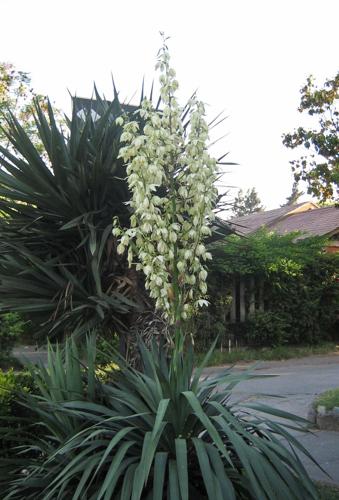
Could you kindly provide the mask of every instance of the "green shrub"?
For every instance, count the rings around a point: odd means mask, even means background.
[[[121,369],[107,385],[95,379],[94,346],[91,340],[87,347],[88,358],[86,376],[82,376],[82,368],[75,345],[67,343],[65,357],[49,348],[49,366],[35,375],[37,385],[41,390],[38,396],[26,396],[24,400],[36,417],[32,421],[32,434],[12,464],[0,463],[0,481],[4,499],[106,499],[117,498],[124,500],[155,499],[250,499],[318,499],[318,494],[296,454],[292,453],[282,443],[281,436],[302,453],[308,454],[282,424],[270,420],[272,415],[284,418],[293,429],[304,429],[304,420],[281,411],[272,409],[258,403],[236,404],[230,399],[235,383],[254,377],[247,372],[234,374],[228,369],[214,378],[201,379],[203,364],[194,371],[194,358],[191,350],[183,356],[177,353],[170,362],[162,346],[154,346],[151,353],[141,344],[142,372],[119,360]],[[36,454],[28,461],[24,454],[33,450]],[[25,440],[18,435],[18,442],[22,445]]]
[[[339,303],[339,283],[336,278],[339,264],[338,256],[323,254],[314,255],[314,260],[303,267],[302,272],[297,276],[281,273],[273,274],[266,282],[266,292],[269,298],[267,307],[286,318],[289,325],[288,341],[293,344],[302,343],[315,344],[323,340],[334,339],[338,333]]]
[[[9,357],[15,344],[24,331],[24,327],[25,323],[17,313],[11,313],[13,312],[1,315],[0,320],[0,360],[5,359]]]
[[[323,483],[319,483],[317,484],[320,495],[320,500],[339,500],[339,489],[337,486],[329,484]]]
[[[118,335],[114,335],[112,332],[107,335],[102,334],[97,337],[96,348],[96,363],[100,365],[101,364],[106,364],[112,361],[115,357],[115,351],[118,350],[119,344],[119,339]]]
[[[9,459],[14,455],[13,447],[16,443],[18,433],[22,433],[24,428],[26,419],[30,416],[30,410],[21,404],[22,396],[34,391],[34,382],[31,373],[27,371],[16,372],[12,369],[6,371],[0,370],[0,460]]]
[[[265,347],[249,349],[248,347],[244,348],[235,348],[230,350],[226,349],[222,350],[215,350],[213,354],[209,359],[208,366],[233,365],[239,362],[249,362],[262,361],[283,360],[301,358],[309,356],[330,354],[336,351],[336,345],[333,343],[323,343],[321,344],[307,346],[297,345],[299,346],[288,345],[273,347]],[[206,353],[197,353],[197,360],[202,360]]]
[[[331,389],[319,395],[315,401],[314,402],[314,407],[323,406],[325,406],[326,410],[331,410],[335,407],[339,407],[339,388],[334,388],[336,389]]]
[[[209,264],[208,288],[210,307],[202,310],[191,322],[191,327],[198,350],[204,352],[219,334],[219,343],[225,346],[230,338],[233,345],[240,344],[274,346],[288,344],[314,345],[320,342],[338,339],[339,325],[339,283],[338,279],[339,255],[324,253],[323,249],[326,244],[325,238],[313,237],[296,240],[299,234],[291,233],[282,236],[263,230],[244,239],[234,235],[226,238],[224,244],[217,243],[212,249],[213,259]],[[255,316],[242,323],[230,324],[230,301],[233,282],[239,283],[240,278],[246,285],[245,301],[247,316],[249,312],[249,294],[250,282],[254,283],[255,295],[255,306],[258,307],[259,285],[263,292],[265,313],[257,312]]]
[[[289,333],[289,322],[287,318],[277,312],[273,312],[269,311],[263,312],[258,311],[245,322],[243,326],[246,342],[247,344],[254,347],[271,346],[280,346],[284,344],[288,341]]]
[[[12,369],[6,371],[0,370],[0,416],[13,416],[13,406],[17,404],[18,394],[31,392],[33,387],[33,379],[31,373],[28,371],[16,372]]]
[[[14,393],[16,389],[16,380],[15,375],[13,370],[5,372],[0,369],[0,416],[7,416],[10,414],[10,410],[11,402],[14,398]]]

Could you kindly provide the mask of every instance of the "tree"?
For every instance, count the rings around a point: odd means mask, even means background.
[[[16,70],[12,64],[8,63],[0,63],[0,111],[3,112],[10,110],[16,114],[19,119],[22,114],[26,114],[27,111],[32,111],[31,106],[34,95],[30,85],[30,78],[28,73]],[[0,137],[4,137],[2,133]]]
[[[34,100],[38,100],[42,109],[46,110],[47,99],[34,91],[31,86],[31,80],[29,74],[18,70],[10,63],[0,63],[0,144],[9,147],[10,143],[6,135],[6,118],[11,113],[19,120],[23,128],[34,144],[41,150],[42,146],[41,142],[38,137],[36,126],[34,119]],[[60,115],[58,111],[56,118],[60,121]]]
[[[298,183],[299,182],[295,181],[292,186],[292,190],[290,195],[286,198],[286,202],[282,205],[280,206],[291,206],[297,204],[297,203],[299,199],[304,193],[298,189]]]
[[[36,92],[31,85],[31,79],[29,73],[18,70],[10,63],[0,63],[0,144],[8,149],[12,147],[7,135],[7,119],[11,114],[19,121],[23,129],[40,154],[44,154],[45,152],[42,140],[38,133],[36,121],[34,117],[35,107],[34,103],[38,102],[43,113],[48,116],[48,101],[47,97]],[[54,118],[60,126],[64,125],[64,118],[62,112],[53,105]]]
[[[298,110],[317,120],[316,124],[312,127],[300,127],[292,133],[283,134],[283,144],[287,147],[293,149],[303,146],[308,151],[298,159],[291,161],[292,169],[296,181],[302,180],[308,183],[308,193],[319,197],[322,201],[338,199],[339,191],[339,114],[338,106],[339,90],[339,71],[334,78],[325,81],[323,87],[319,88],[315,85],[313,76],[308,77],[306,85],[301,90],[301,102]]]
[[[233,208],[233,214],[238,217],[251,214],[253,213],[262,211],[264,208],[261,203],[261,201],[254,187],[252,189],[248,189],[245,194],[241,188],[238,192],[238,194],[235,198]]]

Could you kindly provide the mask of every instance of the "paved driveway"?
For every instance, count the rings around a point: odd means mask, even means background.
[[[270,405],[306,418],[310,405],[317,395],[331,388],[339,387],[339,354],[335,354],[328,356],[314,356],[301,359],[276,362],[263,362],[255,370],[255,374],[276,374],[275,378],[258,379],[241,382],[234,391],[234,396],[240,400],[251,400],[262,401]],[[313,434],[298,434],[298,438],[311,453],[318,462],[331,477],[331,480],[309,461],[305,459],[305,465],[311,476],[315,479],[339,484],[339,433],[315,430]],[[270,394],[284,396],[283,399],[271,398]],[[206,370],[211,373],[218,371],[219,369],[210,368]],[[251,365],[244,365],[236,368],[247,368]]]

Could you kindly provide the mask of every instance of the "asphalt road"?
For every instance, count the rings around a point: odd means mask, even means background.
[[[327,356],[315,356],[294,360],[261,363],[254,371],[256,375],[265,374],[277,375],[275,377],[243,381],[234,389],[234,399],[244,401],[258,401],[302,417],[307,418],[308,411],[314,399],[321,393],[331,388],[339,387],[339,353]],[[330,478],[323,473],[312,462],[302,459],[309,473],[314,479],[339,484],[339,432],[334,432],[315,430],[310,434],[298,434],[298,438],[327,473],[331,476]],[[209,373],[216,373],[221,368],[208,368]],[[236,369],[247,368],[251,365],[236,366]],[[272,394],[283,397],[281,398],[271,398]]]
[[[257,375],[263,374],[276,375],[275,377],[264,378],[245,381],[240,383],[235,390],[235,395],[236,393],[240,400],[243,396],[247,400],[249,395],[259,393],[267,397],[271,394],[285,397],[287,399],[279,400],[279,405],[287,411],[292,411],[298,415],[306,417],[309,406],[317,395],[331,388],[339,387],[339,353],[326,356],[315,356],[285,361],[265,362],[259,364],[253,372]],[[250,364],[236,366],[237,370],[251,367]],[[211,373],[219,371],[221,368],[210,368],[206,370]],[[270,404],[273,403],[274,399],[269,399]]]
[[[37,364],[41,362],[46,365],[47,361],[47,352],[44,350],[38,350],[33,346],[21,346],[13,349],[13,354],[21,363],[26,364]]]
[[[252,401],[262,401],[270,405],[306,418],[311,404],[317,395],[331,388],[339,387],[339,353],[326,356],[315,356],[299,359],[295,359],[286,361],[264,362],[257,366],[254,371],[257,375],[262,374],[277,375],[274,377],[244,381],[239,384],[234,391],[234,396],[237,400]],[[330,478],[323,473],[314,465],[305,458],[305,465],[313,479],[339,484],[339,432],[332,432],[315,430],[312,434],[298,434],[298,438],[330,476]],[[21,361],[35,363],[39,361],[46,362],[47,357],[45,352],[38,352],[31,348],[16,349],[14,353]],[[204,371],[206,375],[217,373],[221,368],[209,368]],[[237,365],[236,370],[241,370],[251,365]],[[269,396],[273,394],[282,397],[277,399]]]

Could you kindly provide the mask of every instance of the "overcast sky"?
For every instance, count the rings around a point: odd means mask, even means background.
[[[135,91],[139,95],[143,75],[149,87],[154,76],[155,57],[161,42],[159,31],[163,31],[171,37],[169,44],[173,65],[177,72],[182,100],[186,99],[193,90],[198,89],[199,98],[209,104],[208,111],[210,117],[223,110],[228,117],[218,128],[218,135],[227,135],[218,145],[216,152],[229,152],[228,158],[240,165],[229,169],[229,173],[224,176],[225,183],[245,189],[255,186],[266,208],[277,208],[291,192],[292,180],[289,161],[297,153],[286,150],[281,141],[281,133],[293,130],[302,120],[297,110],[300,97],[299,91],[309,74],[313,74],[321,84],[327,77],[333,77],[338,69],[339,39],[338,34],[339,0],[204,0],[142,0],[80,0],[0,0],[1,14],[0,47],[0,61],[11,62],[19,69],[30,73],[35,90],[48,95],[67,113],[70,109],[69,91],[80,96],[90,97],[94,81],[107,98],[111,97],[111,71],[114,76],[121,98],[131,99]]]

